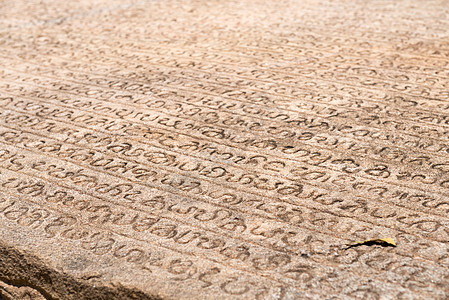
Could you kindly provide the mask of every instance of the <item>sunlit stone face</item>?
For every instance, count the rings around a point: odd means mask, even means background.
[[[449,30],[449,8],[444,1],[323,1],[319,0],[241,1],[133,0],[29,1],[0,1],[0,299],[444,299],[449,297],[449,189]]]

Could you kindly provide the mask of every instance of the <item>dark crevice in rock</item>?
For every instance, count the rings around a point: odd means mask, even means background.
[[[45,299],[49,300],[53,300],[58,299],[53,297],[49,294],[43,289],[38,286],[33,285],[33,284],[25,279],[22,278],[10,280],[6,277],[3,276],[2,268],[3,266],[3,254],[4,254],[2,250],[0,250],[0,263],[1,261],[0,270],[0,281],[1,281],[11,286],[18,287],[16,288],[28,287],[33,289],[39,292]]]
[[[34,300],[48,300],[52,299],[42,294],[43,291],[39,291],[34,287],[27,285],[27,282],[9,282],[3,278],[0,277],[0,300],[14,300],[19,299],[23,300],[27,299]]]
[[[48,300],[59,299],[68,299],[111,300],[115,299],[144,300],[153,300],[162,299],[158,296],[148,295],[137,289],[133,288],[127,288],[118,284],[106,284],[96,281],[95,284],[87,280],[76,278],[50,268],[45,263],[35,256],[5,244],[0,241],[0,281],[17,288],[28,287],[35,290]],[[2,298],[0,293],[0,299]]]

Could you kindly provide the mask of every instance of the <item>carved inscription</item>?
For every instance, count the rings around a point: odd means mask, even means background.
[[[13,4],[0,4],[0,179],[0,241],[34,254],[73,277],[123,284],[162,298],[211,299],[385,299],[449,298],[449,64],[448,21],[436,4],[385,1],[371,3],[336,1],[146,1],[136,2],[96,0],[74,4],[51,1],[45,5],[20,0]],[[28,283],[23,286],[8,285],[23,279],[0,277],[0,298],[18,295],[32,299],[59,297]],[[399,247],[392,248],[377,246],[344,247],[351,241],[392,237]]]

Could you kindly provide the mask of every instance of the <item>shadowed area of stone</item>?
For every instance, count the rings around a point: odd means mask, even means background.
[[[445,299],[449,298],[449,1],[443,0],[416,1],[234,0],[154,0],[0,1],[0,299]]]
[[[74,278],[66,274],[50,269],[45,262],[34,256],[17,250],[13,247],[4,244],[0,244],[0,261],[1,265],[0,276],[0,294],[5,300],[12,299],[89,299],[141,299],[156,300],[161,298],[156,295],[152,296],[145,294],[139,290],[126,288],[118,284],[111,283],[107,284],[98,280],[101,276],[97,275],[85,276],[78,278]]]

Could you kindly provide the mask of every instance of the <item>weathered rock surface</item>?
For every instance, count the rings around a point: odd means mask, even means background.
[[[129,0],[35,1],[0,1],[0,299],[449,299],[449,6],[447,1],[261,1]],[[398,246],[364,245],[348,248],[349,242],[392,237]]]

